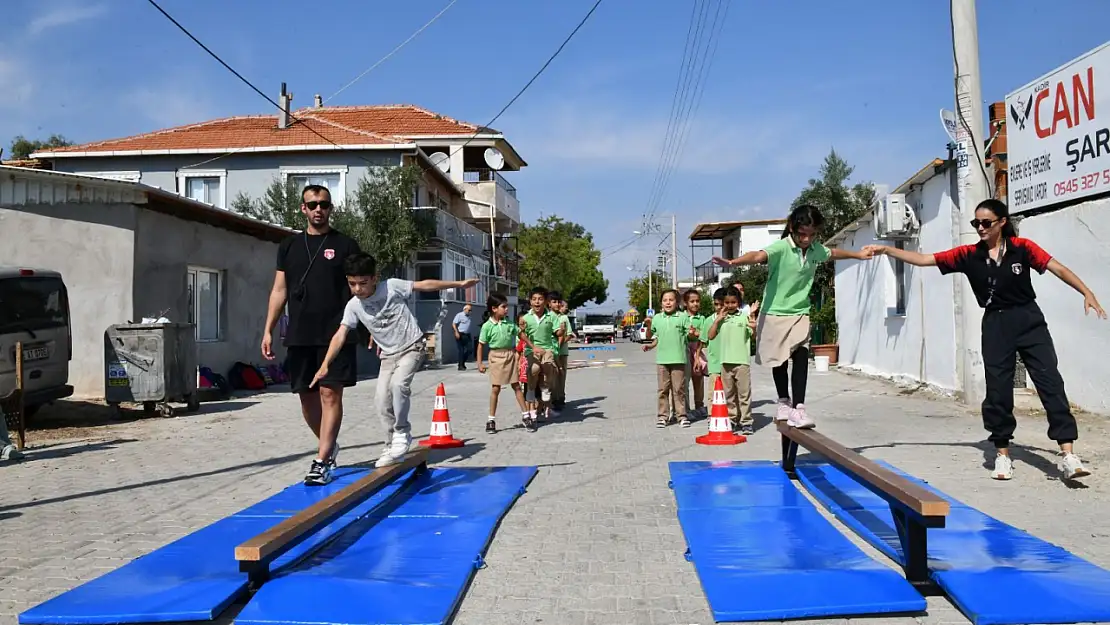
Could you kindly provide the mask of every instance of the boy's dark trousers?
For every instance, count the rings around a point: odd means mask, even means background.
[[[1016,357],[1019,353],[1026,369],[1033,382],[1047,415],[1049,438],[1058,443],[1072,443],[1078,436],[1076,421],[1071,412],[1052,339],[1043,314],[1035,302],[1006,309],[985,311],[982,322],[982,346],[986,383],[986,394],[982,406],[983,425],[990,434],[988,438],[997,448],[1008,448],[1017,424],[1013,412]]]

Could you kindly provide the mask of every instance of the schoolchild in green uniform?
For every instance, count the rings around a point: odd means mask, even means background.
[[[707,374],[708,363],[701,338],[705,336],[712,321],[710,317],[703,315],[700,310],[701,302],[700,293],[694,289],[689,289],[683,295],[685,310],[690,318],[690,325],[697,329],[697,334],[688,338],[687,348],[688,352],[685,372],[687,380],[692,390],[692,402],[688,396],[688,403],[692,404],[690,412],[692,418],[707,418],[708,414],[705,408],[705,378]]]
[[[818,265],[831,260],[866,260],[874,254],[869,249],[856,252],[827,248],[815,239],[825,220],[817,207],[810,205],[800,205],[790,213],[782,238],[763,250],[752,251],[730,260],[714,257],[716,264],[729,267],[766,263],[768,267],[768,280],[762,300],[762,313],[758,318],[756,355],[758,364],[772,367],[772,372],[779,399],[776,421],[787,421],[792,427],[813,428],[816,422],[806,412],[805,400],[808,372],[810,337],[810,294]],[[787,364],[793,361],[793,374],[788,376]]]
[[[689,315],[677,309],[678,293],[675,289],[667,289],[661,296],[662,312],[645,320],[646,338],[649,343],[643,347],[644,352],[657,348],[658,410],[657,427],[662,428],[674,423],[674,415],[680,415],[679,420],[683,427],[690,427],[690,420],[684,410],[686,398],[684,381],[687,356],[687,336],[697,336],[697,329],[690,325]]]
[[[513,389],[524,420],[530,417],[519,379],[519,360],[521,355],[515,350],[521,330],[508,318],[507,298],[499,293],[492,293],[487,300],[487,309],[490,313],[489,319],[484,322],[481,328],[477,350],[477,358],[480,373],[486,373],[487,367],[483,360],[483,351],[488,350],[488,369],[491,383],[490,408],[486,427],[486,431],[492,433],[497,432],[495,419],[500,391],[506,384]]]
[[[721,375],[726,394],[730,417],[735,429],[738,425],[741,435],[748,436],[754,434],[754,422],[750,406],[751,392],[750,360],[752,336],[756,326],[754,319],[740,309],[741,303],[741,295],[739,289],[734,286],[730,286],[725,289],[722,309],[718,311],[708,331],[710,340],[718,340],[718,355],[721,366]]]

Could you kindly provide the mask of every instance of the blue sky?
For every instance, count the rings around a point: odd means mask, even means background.
[[[681,272],[689,274],[689,234],[697,221],[780,217],[832,146],[856,167],[856,178],[895,186],[934,157],[944,155],[947,140],[937,113],[954,106],[948,1],[818,0],[732,1],[700,105],[659,213],[665,225],[677,214]],[[554,213],[585,225],[604,249],[629,238],[645,212],[663,141],[690,14],[691,0],[607,0],[548,70],[496,124],[531,165],[509,176],[519,191],[524,221]],[[41,137],[57,132],[79,142],[124,135],[221,116],[270,112],[270,105],[226,71],[142,0],[2,0],[5,18],[0,25],[0,141],[6,147],[13,134]],[[310,105],[314,92],[327,97],[370,66],[446,6],[448,0],[332,0],[311,5],[289,0],[161,0],[162,6],[247,78],[275,98],[282,80],[296,94],[295,106]],[[333,104],[414,103],[473,123],[486,123],[533,74],[590,7],[592,0],[459,0],[440,19],[389,60],[333,100]],[[1103,0],[979,0],[982,93],[986,103],[1003,99],[1005,93],[1105,42],[1110,3]],[[608,308],[625,307],[626,266],[651,260],[655,241],[646,239],[606,257],[602,266],[611,283]]]

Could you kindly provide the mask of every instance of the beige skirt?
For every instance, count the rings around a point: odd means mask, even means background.
[[[760,314],[757,325],[757,337],[756,362],[761,365],[775,367],[789,360],[793,352],[801,347],[809,348],[810,340],[810,315],[783,316]]]
[[[490,351],[488,358],[489,362],[488,371],[491,385],[498,386],[508,386],[519,381],[519,355],[514,349],[496,349]]]

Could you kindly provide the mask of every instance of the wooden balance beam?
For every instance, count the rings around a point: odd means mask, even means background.
[[[917,586],[932,586],[928,575],[927,528],[943,528],[950,510],[949,502],[926,488],[886,468],[833,440],[816,430],[791,428],[786,422],[778,422],[778,430],[782,437],[782,468],[792,478],[796,479],[795,465],[798,447],[802,446],[819,455],[889,503],[905,559],[904,570],[908,581]]]
[[[367,475],[260,534],[235,547],[235,558],[239,563],[240,571],[247,573],[252,586],[256,588],[268,579],[270,563],[303,541],[319,529],[343,515],[409,469],[416,468],[417,474],[427,469],[428,449],[420,448],[408,453],[400,463],[370,471]]]

